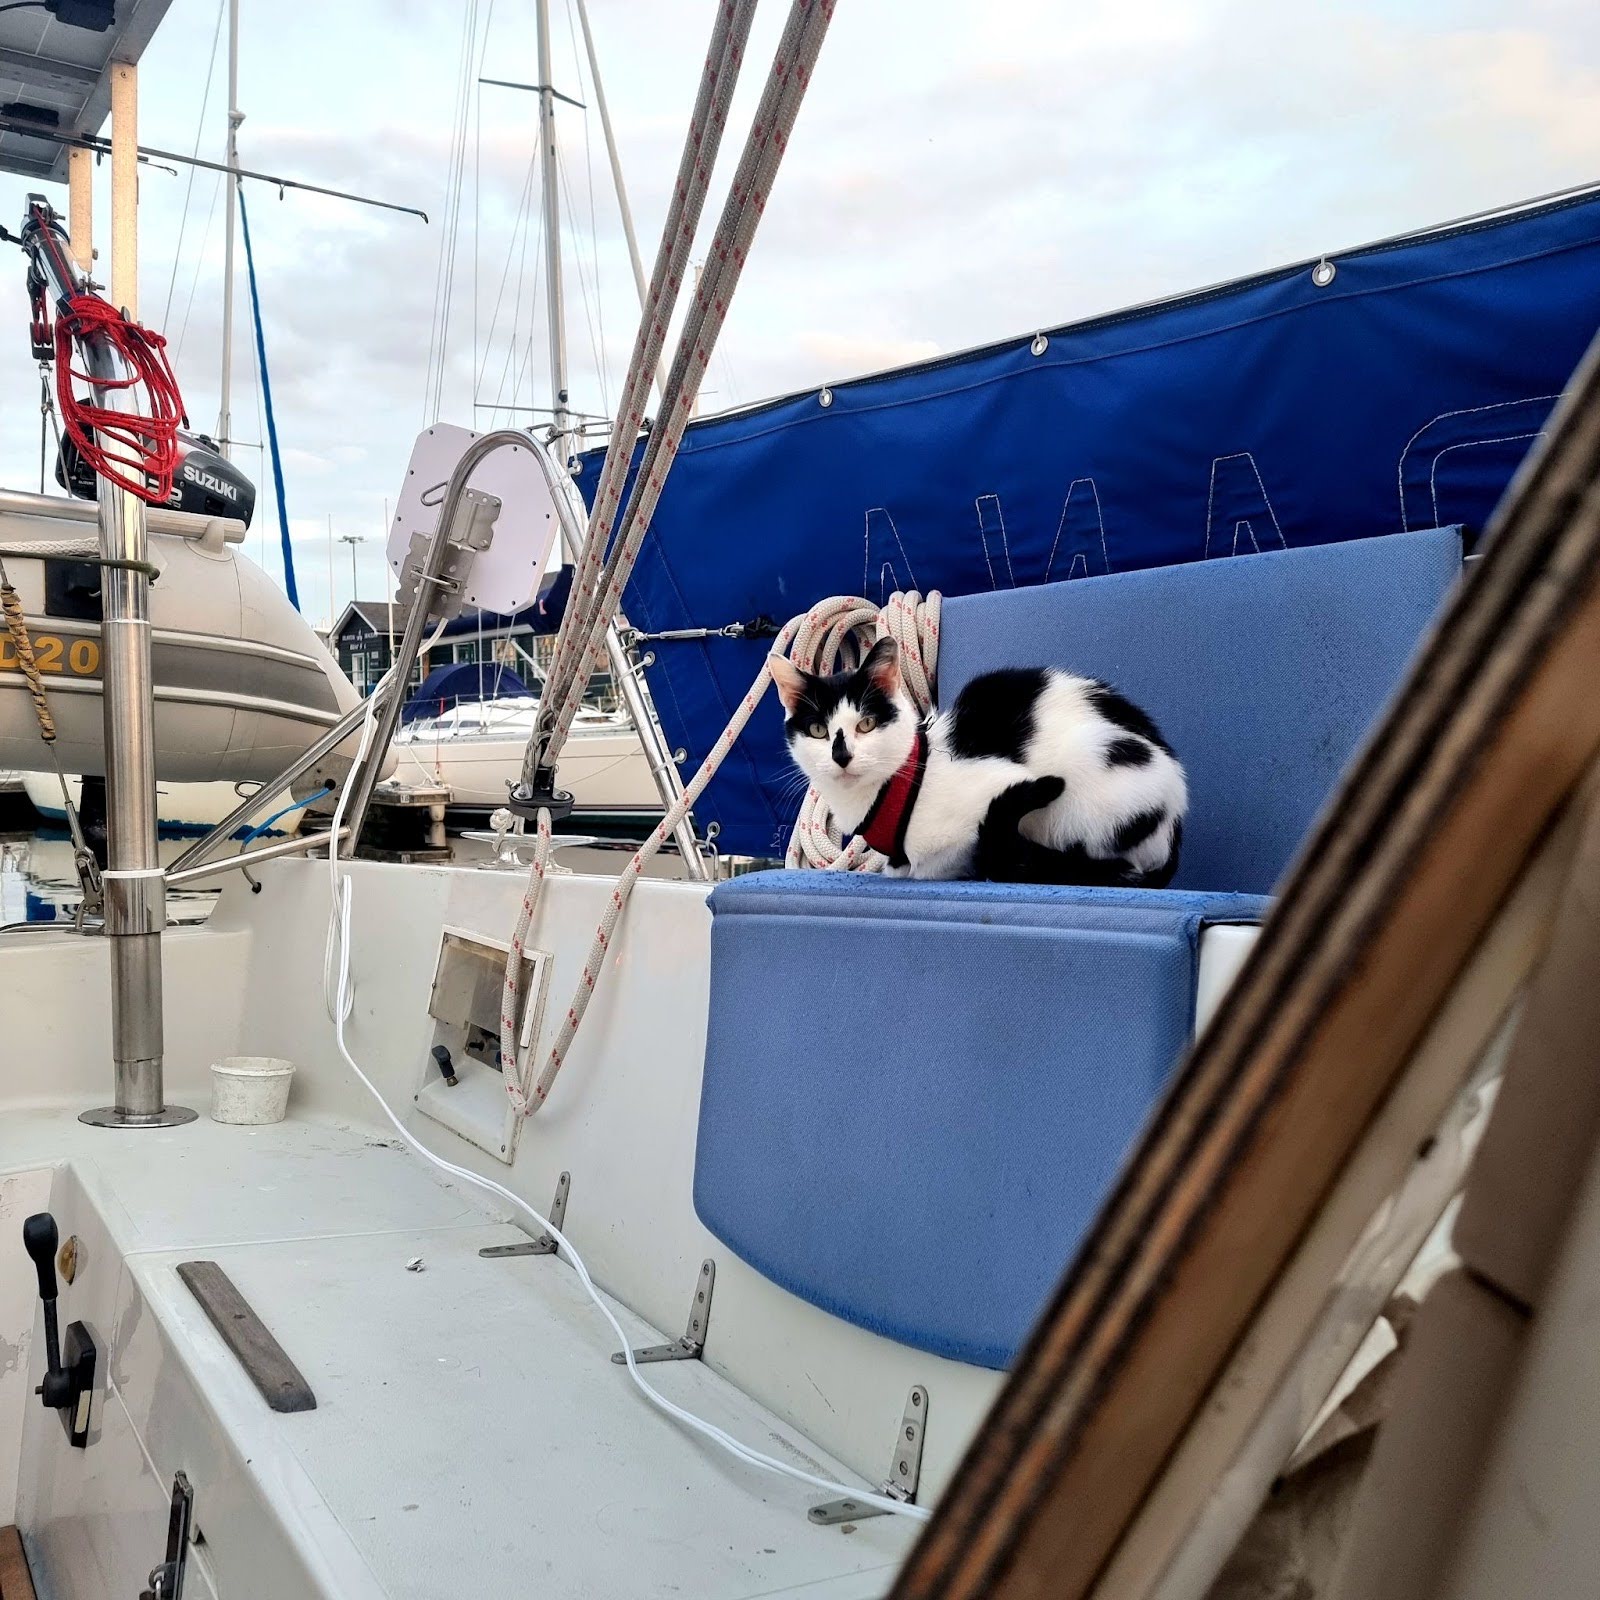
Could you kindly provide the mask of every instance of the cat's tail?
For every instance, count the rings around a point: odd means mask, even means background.
[[[1051,804],[1065,792],[1065,781],[1058,776],[1048,776],[1016,782],[994,798],[978,830],[973,863],[973,876],[988,881],[1029,881],[1035,853],[1050,854],[1020,836],[1019,827],[1024,816]]]

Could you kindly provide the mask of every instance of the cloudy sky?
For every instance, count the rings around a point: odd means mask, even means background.
[[[714,364],[704,405],[712,410],[1049,325],[1600,177],[1600,7],[1587,0],[1085,0],[842,0]],[[458,227],[448,228],[454,107],[467,16],[476,13],[468,77],[535,78],[532,0],[242,0],[242,164],[423,207],[433,222],[247,185],[302,600],[314,620],[329,612],[328,532],[367,536],[357,555],[362,597],[386,593],[382,517],[429,407],[430,346],[438,368],[440,248],[455,255],[438,414],[462,424],[509,420],[494,404],[548,405],[538,217],[528,218],[536,100],[510,89],[473,89]],[[709,0],[590,0],[591,17],[646,260],[651,256],[709,28]],[[222,206],[214,177],[142,169],[140,317],[169,333],[192,417],[215,425],[221,324]],[[596,116],[562,106],[572,392],[580,410],[604,412],[620,382],[637,310]],[[220,158],[225,134],[225,55],[220,52],[202,117],[220,0],[175,0],[141,68],[141,142]],[[21,271],[0,276],[1,482],[37,484],[37,376],[27,357]],[[722,165],[724,182],[786,6],[762,5]],[[234,411],[237,439],[263,439],[241,261]],[[567,0],[552,0],[556,87],[592,103]],[[268,570],[280,571],[267,468],[255,448],[238,457],[261,485]],[[20,219],[25,183],[0,176],[0,213]],[[350,548],[338,546],[333,601],[350,598]],[[105,172],[96,233],[110,244]]]

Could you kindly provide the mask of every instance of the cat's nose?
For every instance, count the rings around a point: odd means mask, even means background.
[[[842,730],[836,730],[832,746],[832,757],[836,764],[842,769],[849,765],[851,758],[851,753],[847,747]]]

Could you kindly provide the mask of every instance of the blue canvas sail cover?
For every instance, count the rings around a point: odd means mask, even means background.
[[[631,625],[650,632],[792,617],[830,594],[864,594],[878,602],[898,588],[967,593],[1457,523],[1480,530],[1600,322],[1600,196],[1589,194],[1290,267],[1212,290],[708,419],[690,427],[624,598]],[[764,640],[656,642],[648,680],[670,743],[686,747],[691,772],[722,730],[760,666]],[[698,825],[719,822],[725,851],[781,856],[796,809],[775,704],[762,707],[697,808]],[[592,494],[601,456],[584,457],[578,482]]]
[[[411,699],[402,707],[401,722],[407,724],[429,716],[439,716],[460,704],[505,698],[527,697],[530,693],[529,687],[512,668],[500,663],[479,660],[471,663],[448,663],[434,669],[420,685]]]

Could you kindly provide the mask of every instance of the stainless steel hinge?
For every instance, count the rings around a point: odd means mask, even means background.
[[[482,1247],[478,1253],[482,1258],[499,1258],[558,1254],[557,1240],[547,1231],[537,1237],[510,1244]],[[559,1176],[548,1217],[550,1223],[557,1231],[564,1231],[566,1206],[570,1190],[570,1172],[564,1170]]]
[[[889,1475],[877,1490],[880,1495],[904,1503],[914,1503],[918,1487],[929,1394],[924,1386],[914,1385],[910,1390],[898,1433]],[[845,1497],[810,1507],[807,1516],[813,1522],[824,1526],[890,1514],[886,1509],[849,1497]]]
[[[709,1324],[715,1275],[715,1261],[709,1258],[702,1263],[684,1336],[670,1343],[633,1349],[633,1361],[640,1364],[699,1359],[703,1351]],[[624,1366],[627,1362],[626,1352],[615,1352],[611,1358],[614,1363]]]

